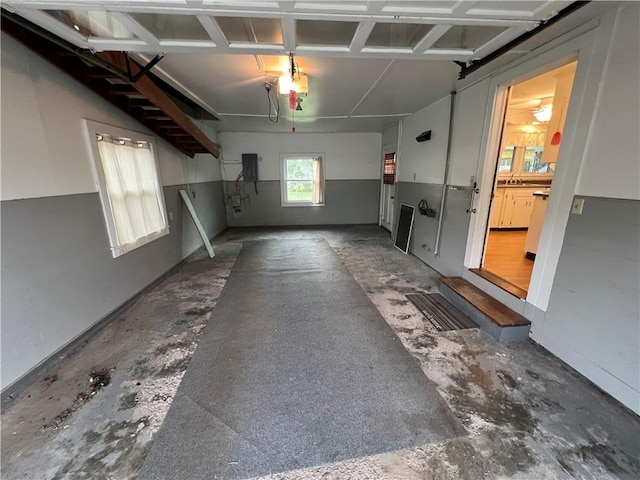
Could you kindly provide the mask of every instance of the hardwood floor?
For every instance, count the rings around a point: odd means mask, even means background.
[[[526,230],[507,231],[492,230],[489,234],[484,262],[481,268],[517,286],[526,292],[529,285],[534,262],[526,257],[524,250],[527,232]]]

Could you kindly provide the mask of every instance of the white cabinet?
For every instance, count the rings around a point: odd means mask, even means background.
[[[513,196],[512,210],[510,216],[507,211],[504,222],[509,221],[509,228],[528,228],[533,207],[534,198],[533,193],[536,189],[521,188],[519,189],[514,189]]]
[[[528,228],[533,207],[534,198],[533,193],[539,189],[537,188],[517,187],[497,188],[495,196],[493,200],[490,224],[491,228]]]
[[[491,207],[490,228],[500,228],[501,217],[502,213],[505,189],[501,188],[497,188],[494,193],[494,196],[492,202]]]

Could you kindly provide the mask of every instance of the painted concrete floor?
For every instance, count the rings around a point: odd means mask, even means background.
[[[468,431],[468,435],[440,443],[265,477],[270,480],[319,479],[563,479],[640,479],[640,419],[567,366],[530,341],[504,346],[477,330],[438,333],[403,296],[409,292],[437,292],[438,274],[414,257],[403,255],[393,247],[388,233],[376,227],[359,227],[288,229],[229,229],[214,242],[217,256],[213,259],[197,256],[144,295],[79,350],[59,360],[48,376],[22,393],[2,414],[2,456],[1,475],[3,479],[134,479],[170,406],[173,396],[208,321],[215,321],[215,304],[244,240],[272,238],[325,238],[348,268]]]

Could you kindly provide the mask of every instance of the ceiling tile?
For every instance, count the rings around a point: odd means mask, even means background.
[[[463,49],[474,50],[481,46],[507,29],[505,27],[489,26],[455,26],[450,29],[441,37],[436,41],[432,48],[455,49]]]
[[[298,44],[305,45],[305,44],[316,45],[349,45],[358,26],[358,22],[323,21],[313,20],[298,20],[296,28],[298,39]]]
[[[84,35],[91,37],[115,38],[120,39],[133,38],[134,36],[131,32],[111,16],[109,12],[98,11],[60,10],[49,10],[45,12],[59,20],[68,26],[78,31]]]
[[[319,119],[312,122],[308,122],[302,121],[296,117],[295,125],[296,133],[291,132],[293,124],[290,118],[283,116],[278,123],[269,122],[267,118],[230,118],[225,122],[216,122],[211,126],[219,131],[262,132],[269,132],[290,133],[293,135],[301,133],[321,133],[344,132],[380,132],[399,122],[399,117],[385,118],[334,119]]]
[[[210,38],[195,16],[185,15],[174,15],[147,13],[133,13],[132,16],[142,25],[153,34],[160,39],[208,40],[210,40]]]
[[[395,60],[392,66],[375,88],[360,105],[353,115],[365,115],[385,113],[394,114],[413,113],[445,96],[454,89],[458,68],[453,62],[443,61],[431,61]]]
[[[308,74],[309,84],[309,94],[303,105],[306,111],[314,111],[317,116],[339,116],[348,115],[388,65],[389,60],[373,59],[359,59],[316,57],[305,57],[297,60],[303,71]]]
[[[365,45],[369,47],[414,47],[431,29],[433,25],[421,24],[389,23],[376,23]]]
[[[546,4],[551,2],[542,0],[538,1],[528,1],[530,0],[509,2],[502,1],[486,0],[481,2],[476,3],[467,13],[471,15],[491,15],[498,18],[503,17],[515,17],[519,16],[525,18],[530,18],[535,11]]]
[[[282,33],[279,19],[269,18],[228,17],[216,17],[215,19],[222,30],[227,39],[231,42],[268,43],[282,43]]]
[[[407,12],[411,11],[416,12],[450,12],[459,2],[455,0],[443,1],[432,0],[428,1],[420,0],[396,0],[391,2],[386,2],[385,6],[382,9],[383,12]]]

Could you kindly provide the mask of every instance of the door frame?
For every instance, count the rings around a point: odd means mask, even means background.
[[[390,143],[382,146],[382,163],[381,172],[379,218],[378,225],[392,232],[393,228],[393,224],[395,217],[395,196],[397,180],[397,165],[398,161],[397,154],[397,143]],[[395,157],[395,167],[394,184],[390,185],[384,184],[384,174],[385,156],[389,153],[394,153]],[[390,199],[394,199],[393,208],[390,209],[390,218],[388,224],[388,228],[383,222],[385,202],[385,193],[387,185],[389,186],[391,191]]]
[[[395,150],[395,158],[396,162],[395,169],[395,182],[393,186],[394,192],[394,204],[391,216],[390,227],[392,238],[395,242],[395,226],[394,224],[397,217],[398,206],[395,201],[398,197],[398,185],[401,145],[401,141],[403,124],[403,120],[401,118],[398,124],[397,138],[395,142],[389,142],[381,147],[380,187],[379,200],[379,213],[378,226],[382,227],[382,216],[384,188],[384,157],[386,153],[392,153],[386,149],[393,146]]]
[[[533,322],[544,321],[572,202],[577,190],[579,173],[587,144],[592,119],[597,101],[599,85],[607,55],[608,41],[613,26],[614,16],[606,15],[548,43],[542,50],[534,55],[526,55],[515,65],[494,75],[491,80],[485,118],[485,126],[478,165],[477,176],[481,192],[476,196],[476,214],[471,217],[465,254],[463,276]],[[575,60],[578,62],[564,128],[563,139],[558,155],[559,159],[543,227],[526,303],[490,284],[467,269],[480,267],[486,238],[495,169],[508,87]],[[531,337],[535,340],[540,338],[542,328],[532,328]]]

